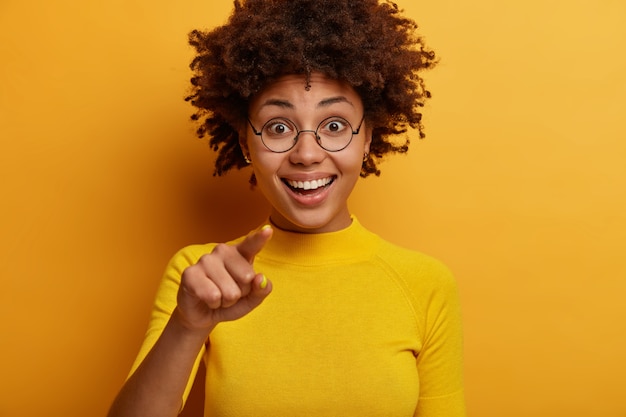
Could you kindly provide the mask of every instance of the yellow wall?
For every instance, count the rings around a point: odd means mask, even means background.
[[[626,264],[623,253],[626,236],[626,128],[622,121],[626,100],[626,3],[616,0],[434,1],[400,2],[420,23],[429,42],[442,56],[441,66],[426,77],[435,96],[426,111],[427,140],[415,144],[411,154],[383,164],[383,177],[362,181],[353,195],[352,208],[363,223],[392,241],[439,256],[454,269],[461,287],[465,318],[467,399],[471,417],[560,416],[626,416],[623,379],[626,372]],[[0,416],[102,416],[125,376],[141,340],[152,298],[164,264],[175,250],[187,243],[226,239],[245,232],[263,219],[266,206],[258,194],[247,189],[247,172],[216,179],[211,177],[211,155],[204,143],[196,140],[188,118],[192,110],[184,101],[191,53],[185,35],[193,28],[210,26],[224,20],[231,1],[111,1],[101,2],[4,0],[0,5],[0,212],[2,283],[0,297]]]

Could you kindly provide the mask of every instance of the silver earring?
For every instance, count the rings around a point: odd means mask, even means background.
[[[247,163],[245,164],[249,164],[247,165],[251,164],[251,160],[249,158],[246,154],[243,154],[245,162]]]
[[[366,162],[369,158],[369,153],[367,152],[364,153],[363,162]]]

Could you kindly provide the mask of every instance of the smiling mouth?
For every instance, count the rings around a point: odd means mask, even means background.
[[[291,180],[284,178],[283,182],[293,191],[300,194],[310,194],[314,193],[318,190],[322,189],[328,186],[334,182],[335,177],[328,177],[322,178],[316,180],[304,181]]]

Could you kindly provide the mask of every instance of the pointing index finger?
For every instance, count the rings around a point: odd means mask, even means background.
[[[240,254],[250,263],[252,263],[257,253],[262,249],[273,234],[273,228],[269,225],[264,225],[261,229],[253,231],[244,238],[244,240],[237,244],[236,247]]]

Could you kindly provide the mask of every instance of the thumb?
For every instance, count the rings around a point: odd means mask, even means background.
[[[271,292],[273,287],[271,282],[262,274],[257,274],[252,283],[251,291],[246,297],[250,310],[256,308]]]
[[[273,234],[273,230],[270,225],[266,225],[261,228],[250,233],[241,242],[236,245],[238,251],[249,263],[253,262],[254,258],[261,250],[269,240]]]

